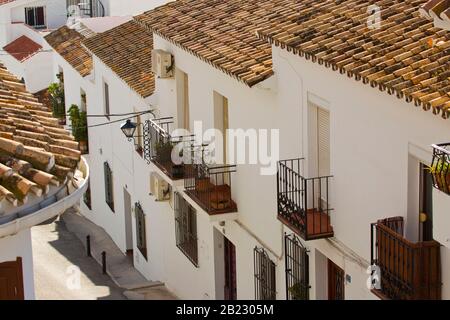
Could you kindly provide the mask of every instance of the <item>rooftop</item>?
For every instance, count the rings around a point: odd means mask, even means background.
[[[60,55],[83,77],[89,75],[92,69],[92,56],[82,47],[81,43],[86,37],[77,31],[64,26],[45,36],[45,39],[52,48]]]
[[[51,186],[61,186],[73,177],[80,160],[80,153],[78,149],[78,143],[74,141],[72,136],[58,124],[58,120],[52,117],[52,113],[45,107],[31,94],[25,90],[25,86],[0,64],[0,205],[5,201],[15,207],[26,204],[30,195],[41,197],[47,194]]]
[[[174,1],[135,17],[136,21],[151,31],[184,49],[218,69],[243,82],[250,87],[268,78],[273,75],[272,66],[271,46],[265,41],[258,39],[255,35],[256,30],[270,23],[275,9],[278,5],[276,0],[250,0],[246,1],[236,0],[204,0],[200,1]]]
[[[41,50],[42,46],[36,43],[29,38],[25,36],[21,36],[4,47],[3,49],[16,59],[21,62],[25,61]]]
[[[153,36],[134,21],[130,21],[108,31],[99,34],[82,42],[87,48],[113,71],[135,91],[145,98],[153,94],[155,87],[155,81],[154,76],[151,72],[152,68],[151,61],[151,54],[153,47]]]
[[[321,1],[309,0],[279,0],[276,7],[284,9],[273,13],[278,21],[276,25],[261,27],[258,31],[259,37],[276,46],[286,49],[295,54],[334,70],[393,95],[422,107],[446,118],[450,117],[450,35],[448,31],[436,28],[432,22],[420,16],[419,8],[428,1],[422,0],[399,1],[393,0],[371,1],[381,7],[381,24],[379,28],[368,28],[368,5],[367,1],[349,0],[336,1],[332,0]]]

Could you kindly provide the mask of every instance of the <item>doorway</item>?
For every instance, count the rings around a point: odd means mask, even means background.
[[[344,300],[345,296],[345,287],[344,283],[345,279],[345,275],[344,271],[329,259],[328,260],[328,300]]]
[[[237,300],[237,288],[236,265],[236,249],[234,245],[228,239],[224,237],[224,251],[225,273],[224,300]]]
[[[129,193],[126,188],[123,189],[124,197],[124,204],[125,226],[126,248],[126,253],[129,257],[133,258],[133,243],[132,222],[132,208],[131,197]]]
[[[19,256],[16,261],[6,262],[0,263],[0,300],[24,300],[23,274],[22,271],[22,260]]]
[[[433,180],[432,175],[430,171],[427,166],[420,162],[420,182],[419,193],[420,191],[419,200],[420,214],[419,219],[420,223],[419,228],[419,237],[420,241],[429,241],[433,240],[433,203],[432,199],[433,193]]]

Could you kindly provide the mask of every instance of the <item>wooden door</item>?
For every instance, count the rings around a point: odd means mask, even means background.
[[[226,238],[224,238],[224,248],[225,270],[225,289],[224,296],[225,300],[237,300],[237,291],[236,268],[236,253],[235,246]]]
[[[6,262],[0,263],[0,300],[24,300],[23,276],[22,271],[22,260],[19,256],[16,261]]]
[[[328,260],[328,300],[344,300],[345,298],[344,289],[345,291],[344,284],[344,280],[345,276],[344,271],[335,264],[330,260]]]
[[[421,174],[420,181],[420,212],[422,215],[422,219],[420,219],[421,224],[419,232],[420,236],[420,241],[433,241],[433,202],[432,198],[433,194],[433,180],[432,175],[430,171],[426,165],[420,163],[420,170]]]

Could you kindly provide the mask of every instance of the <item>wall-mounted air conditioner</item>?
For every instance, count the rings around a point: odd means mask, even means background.
[[[169,53],[165,51],[158,49],[152,50],[152,71],[157,77],[162,78],[169,78],[173,77],[174,73],[173,56]]]
[[[156,201],[169,201],[171,197],[171,188],[168,182],[167,182],[162,178],[155,174],[151,175],[150,182],[150,189],[151,195],[153,195],[156,199]]]

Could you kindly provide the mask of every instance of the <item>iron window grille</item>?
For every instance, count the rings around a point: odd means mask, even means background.
[[[135,203],[135,207],[136,227],[136,246],[141,253],[147,261],[147,253],[146,226],[146,222],[145,215],[141,206],[140,203]]]
[[[198,268],[198,250],[197,227],[196,210],[184,199],[180,193],[175,192],[175,216],[176,238],[176,245],[187,258]]]
[[[308,250],[303,245],[299,238],[293,234],[289,235],[285,235],[285,249],[286,295],[286,300],[309,300],[309,291],[310,287],[309,282],[309,261]]]
[[[109,162],[104,162],[104,169],[105,189],[105,196],[106,202],[112,211],[114,212],[114,203],[113,188],[112,171],[108,163]]]
[[[275,264],[269,257],[265,249],[261,248],[255,247],[254,252],[254,270],[255,292],[255,300],[276,300],[276,268]]]

